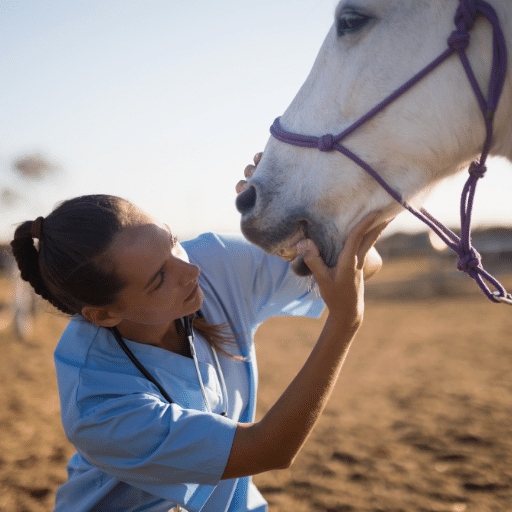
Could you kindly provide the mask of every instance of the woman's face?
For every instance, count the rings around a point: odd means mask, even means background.
[[[135,223],[120,230],[115,236],[105,256],[114,264],[115,271],[126,284],[117,296],[116,300],[109,308],[111,313],[125,320],[141,324],[154,325],[163,324],[193,313],[201,307],[204,295],[198,284],[200,270],[198,266],[190,263],[186,252],[172,235],[168,227],[147,216],[142,216]]]

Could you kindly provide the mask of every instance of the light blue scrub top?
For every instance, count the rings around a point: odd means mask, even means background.
[[[155,386],[144,378],[120,348],[110,332],[77,316],[70,321],[55,351],[55,361],[61,406],[62,421],[66,435],[78,451],[68,462],[68,481],[57,490],[55,512],[166,512],[178,503],[191,512],[267,512],[267,504],[249,477],[220,481],[229,456],[237,422],[253,422],[255,413],[257,386],[257,371],[253,337],[258,325],[270,317],[283,315],[319,317],[325,305],[316,291],[311,291],[305,280],[297,277],[289,269],[289,264],[274,256],[267,255],[241,237],[206,234],[183,244],[191,261],[201,268],[200,285],[204,293],[202,312],[210,324],[228,324],[237,338],[238,345],[227,350],[248,359],[244,363],[218,354],[228,391],[228,417],[219,416],[224,409],[222,389],[209,345],[197,333],[195,341],[200,370],[213,412],[207,412],[192,359],[162,349],[125,340],[130,349],[171,396],[173,404],[167,403]]]

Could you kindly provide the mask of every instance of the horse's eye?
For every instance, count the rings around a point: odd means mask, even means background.
[[[352,33],[356,32],[365,26],[369,21],[370,17],[362,14],[353,12],[349,12],[340,15],[337,20],[337,33],[339,38],[345,34]]]

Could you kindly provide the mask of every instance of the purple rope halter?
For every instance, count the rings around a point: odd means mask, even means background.
[[[448,39],[448,47],[442,54],[366,114],[338,135],[327,134],[320,137],[302,135],[286,131],[281,126],[278,117],[270,129],[271,134],[281,142],[308,148],[316,148],[324,152],[335,150],[345,155],[366,171],[399,203],[433,230],[458,256],[457,269],[466,273],[475,280],[483,292],[491,301],[512,304],[512,297],[499,282],[482,267],[480,254],[471,245],[471,215],[477,182],[486,172],[486,162],[492,142],[493,120],[506,77],[507,57],[506,42],[495,11],[488,3],[482,0],[460,0],[454,19],[456,29]],[[373,168],[341,144],[342,140],[380,112],[456,52],[458,54],[477,99],[484,118],[486,129],[486,137],[479,160],[472,162],[469,168],[469,177],[463,189],[461,201],[461,234],[460,238],[422,208],[418,210],[408,203],[401,195],[388,185]],[[471,67],[465,51],[470,41],[470,32],[478,14],[484,15],[493,27],[493,57],[487,101],[481,91]],[[491,292],[485,281],[493,286],[497,291]]]

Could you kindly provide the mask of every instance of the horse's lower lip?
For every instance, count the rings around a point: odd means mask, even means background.
[[[297,254],[296,245],[301,241],[306,239],[307,237],[305,233],[305,227],[303,221],[298,226],[294,233],[278,246],[274,249],[273,254],[275,254],[285,261],[291,262],[297,258]]]
[[[303,257],[299,256],[292,261],[291,266],[292,269],[295,274],[299,276],[303,277],[311,275],[311,271],[304,262],[304,261]]]

